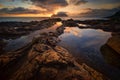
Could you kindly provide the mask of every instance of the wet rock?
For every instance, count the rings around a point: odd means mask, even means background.
[[[63,21],[63,25],[66,26],[73,27],[77,27],[78,25],[73,19],[69,19],[65,21]]]
[[[105,31],[114,32],[119,32],[120,30],[120,25],[119,20],[115,19],[117,20],[111,20],[113,19],[109,20],[110,19],[106,20],[89,20],[81,21],[77,21],[77,23],[82,24],[91,25],[87,27],[78,27],[81,28],[90,28],[97,29],[101,29]]]
[[[33,42],[22,48],[15,51],[6,53],[0,56],[0,78],[3,80],[109,80],[105,76],[93,69],[84,64],[78,64],[71,54],[65,49],[59,46],[56,46],[59,40],[58,37],[64,30],[64,25],[71,24],[68,26],[77,26],[74,20],[68,20],[64,23],[63,21],[63,26],[56,29],[58,30],[54,33],[53,32],[45,33],[40,34],[40,37],[34,39]],[[49,20],[44,20],[38,23],[36,29],[42,24],[39,23],[45,23],[41,25],[43,25],[47,27],[49,26],[49,21],[51,25],[55,23],[53,22],[60,21],[60,19],[47,19]],[[34,22],[30,24],[34,24],[37,22]],[[35,24],[34,28],[36,26]],[[6,77],[7,75],[7,79]]]
[[[104,59],[105,57],[106,62],[107,62],[113,66],[114,66],[120,69],[120,32],[114,32],[113,34],[112,32],[112,37],[108,39],[108,40],[105,45],[104,44],[101,48],[101,54],[102,52]]]
[[[56,40],[56,37],[53,35],[56,35],[56,33],[44,33],[38,38],[34,40],[33,41],[33,47],[32,44],[27,46],[22,49],[22,48],[16,52],[10,53],[5,54],[0,56],[0,70],[2,70],[0,78],[4,80],[109,80],[105,77],[100,73],[91,68],[84,64],[82,65],[78,64],[74,58],[69,53],[67,50],[59,46],[53,45],[55,40]],[[7,78],[4,76],[8,76]],[[31,45],[32,47],[32,48],[30,47]],[[25,55],[24,54],[26,54],[26,58]],[[52,44],[51,42],[52,40]],[[25,58],[23,58],[24,56]]]
[[[63,26],[59,27],[56,29],[58,35],[63,34],[61,33],[65,33],[64,32],[65,27]]]
[[[48,33],[42,33],[40,38],[42,38],[38,41],[41,43],[48,44],[46,45],[54,46],[58,43],[59,39],[56,37],[59,36],[55,33],[52,32]]]
[[[113,20],[117,20],[120,21],[120,10],[118,11],[114,14],[112,16],[106,17],[111,19]]]
[[[33,47],[35,51],[36,51],[41,53],[49,49],[50,49],[50,47],[46,45],[42,44],[37,44],[39,45],[36,45]]]
[[[120,34],[116,34],[114,35],[108,40],[107,45],[117,52],[119,55],[120,53]]]
[[[4,48],[6,45],[7,44],[4,40],[0,39],[0,56],[3,52],[4,54]]]
[[[112,66],[116,67],[120,69],[120,55],[114,50],[109,46],[106,44],[102,46],[101,49],[100,49],[103,56],[107,63],[111,65]]]
[[[35,44],[31,50],[30,51],[26,60],[26,64],[25,62],[22,67],[16,71],[16,72],[11,78],[11,80],[106,80],[108,79],[103,76],[103,75],[92,69],[86,65],[79,65],[75,60],[68,52],[67,50],[59,46],[57,46],[53,48],[47,45],[43,44]],[[34,49],[36,48],[37,50]],[[43,49],[44,47],[44,51]]]
[[[26,35],[32,32],[32,31],[39,30],[41,29],[50,27],[56,23],[57,22],[62,20],[59,18],[49,18],[51,19],[41,20],[43,21],[38,21],[24,22],[0,22],[0,37],[2,38],[9,39],[13,38],[11,39],[17,38],[21,36]]]

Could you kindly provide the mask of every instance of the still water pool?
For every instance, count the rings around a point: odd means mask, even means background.
[[[57,44],[65,48],[76,58],[78,62],[83,63],[85,63],[90,66],[101,72],[113,80],[119,80],[120,72],[120,70],[113,65],[108,64],[105,60],[102,54],[101,53],[100,49],[102,45],[104,45],[111,36],[111,33],[109,32],[104,32],[103,30],[87,29],[81,29],[77,27],[66,27],[66,29],[65,29],[63,34],[59,36],[60,40],[62,41]]]

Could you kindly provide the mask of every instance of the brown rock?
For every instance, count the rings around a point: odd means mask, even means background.
[[[25,64],[23,64],[23,66],[12,76],[11,80],[107,80],[103,75],[87,66],[88,65],[79,65],[75,60],[68,52],[68,51],[61,47],[57,46],[55,48],[51,48],[50,46],[43,44],[38,44],[34,45],[32,49],[29,53],[28,58]],[[41,52],[42,50],[42,54]],[[35,50],[36,49],[38,50]]]
[[[107,45],[109,46],[119,54],[120,54],[120,34],[116,34],[114,35],[108,40]]]

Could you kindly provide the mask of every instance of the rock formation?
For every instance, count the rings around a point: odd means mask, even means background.
[[[13,52],[11,52],[4,54],[0,56],[0,79],[5,80],[110,80],[104,76],[100,73],[89,67],[85,64],[84,63],[78,64],[76,61],[69,52],[65,49],[61,47],[56,45],[56,44],[58,40],[56,36],[56,33],[43,33],[39,38],[35,39],[34,38],[33,44],[27,46],[27,49],[26,47],[17,51]]]
[[[120,33],[118,32],[114,32],[113,34],[112,32],[112,37],[108,39],[108,40],[105,45],[104,44],[101,48],[101,52],[103,55],[106,61],[110,64],[119,68],[120,70]]]

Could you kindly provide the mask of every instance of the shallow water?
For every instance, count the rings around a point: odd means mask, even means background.
[[[105,60],[103,57],[103,56],[100,51],[101,46],[105,44],[107,40],[111,37],[111,33],[109,32],[105,32],[101,30],[89,29],[80,29],[77,27],[66,27],[66,29],[65,29],[63,34],[59,36],[60,40],[62,41],[57,44],[67,49],[71,54],[77,58],[77,61],[81,63],[81,62],[85,63],[99,71],[106,75],[112,79],[119,80],[118,77],[119,79],[120,74],[120,70],[113,66],[114,65],[109,65]]]
[[[60,22],[56,22],[54,25],[48,28],[43,29],[35,31],[29,34],[30,35],[23,36],[19,38],[15,39],[11,39],[7,40],[7,44],[8,43],[5,48],[6,51],[13,51],[25,46],[26,45],[31,42],[32,42],[33,38],[38,37],[39,37],[41,33],[48,32],[54,32],[57,30],[55,29],[59,27],[63,24]]]
[[[62,40],[57,44],[67,49],[77,60],[78,61],[81,63],[82,62],[87,64],[88,65],[101,72],[113,80],[120,80],[118,79],[120,75],[120,70],[115,67],[113,66],[115,65],[109,65],[105,60],[103,56],[100,51],[101,46],[104,45],[111,36],[111,33],[109,32],[105,32],[99,29],[100,30],[90,29],[81,29],[77,27],[65,27],[67,28],[63,31],[65,32],[58,37]],[[61,22],[57,22],[56,24],[48,28],[47,28],[40,30],[35,31],[28,35],[24,36],[21,37],[13,40],[12,39],[7,41],[8,43],[6,47],[6,50],[9,51],[15,50],[20,48],[31,42],[34,37],[39,37],[40,35],[40,33],[47,32],[52,32],[56,31],[56,28],[61,26],[62,24]],[[81,26],[85,27],[88,25],[82,24],[80,24]]]

